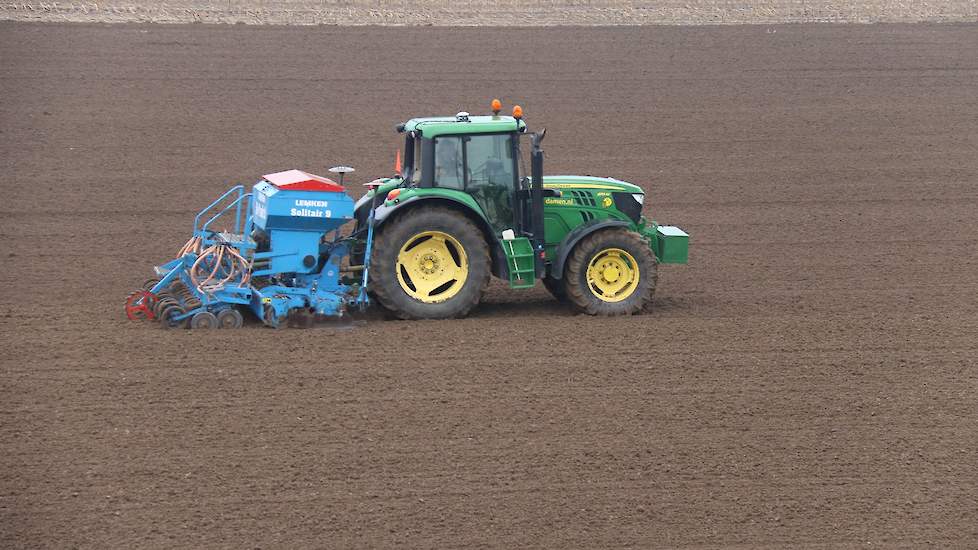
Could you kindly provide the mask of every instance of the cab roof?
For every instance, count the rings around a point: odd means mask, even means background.
[[[406,132],[416,131],[424,137],[435,137],[440,135],[463,134],[492,133],[523,131],[526,127],[526,123],[511,116],[474,116],[470,115],[467,120],[460,120],[455,116],[414,118],[405,123],[404,128]]]

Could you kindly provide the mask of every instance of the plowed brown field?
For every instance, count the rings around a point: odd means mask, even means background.
[[[0,23],[0,381],[0,547],[505,547],[978,547],[978,26],[802,26],[702,28],[421,29],[35,25]],[[186,240],[193,214],[233,181],[252,182],[263,173],[295,167],[321,173],[331,164],[352,163],[363,181],[391,173],[395,123],[411,115],[483,110],[493,96],[524,105],[531,127],[549,126],[547,172],[612,175],[641,184],[648,191],[647,214],[692,233],[691,265],[662,268],[654,314],[618,319],[576,317],[539,289],[522,293],[496,286],[485,305],[468,319],[439,322],[372,321],[351,329],[167,332],[123,319],[122,298]]]

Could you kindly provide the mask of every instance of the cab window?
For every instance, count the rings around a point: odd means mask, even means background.
[[[434,153],[434,168],[433,181],[439,187],[463,190],[465,186],[465,175],[463,163],[463,156],[462,139],[458,136],[437,137],[434,141],[435,148]]]
[[[422,158],[422,139],[416,137],[414,140],[413,169],[411,176],[411,182],[413,185],[417,185],[421,182],[422,170],[421,168],[422,164],[421,160]]]

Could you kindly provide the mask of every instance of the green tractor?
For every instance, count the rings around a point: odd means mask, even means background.
[[[677,227],[658,225],[642,216],[644,191],[635,185],[614,179],[585,176],[543,176],[543,140],[546,132],[530,133],[530,171],[527,175],[520,151],[528,130],[518,105],[511,116],[499,116],[499,102],[494,100],[492,116],[471,116],[463,111],[452,117],[414,118],[396,127],[404,135],[403,166],[395,177],[373,181],[370,191],[356,203],[357,233],[373,226],[373,243],[368,267],[371,293],[382,306],[404,319],[454,318],[467,315],[479,302],[493,274],[517,289],[533,288],[537,279],[558,299],[590,315],[622,315],[643,312],[651,302],[656,284],[658,263],[687,263],[688,235]],[[364,260],[362,253],[350,259],[354,265]]]

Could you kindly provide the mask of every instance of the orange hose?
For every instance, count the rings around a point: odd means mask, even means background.
[[[225,244],[215,244],[203,251],[191,267],[189,274],[192,282],[200,293],[211,293],[219,290],[239,276],[241,280],[237,286],[244,287],[251,279],[251,264],[236,249]],[[201,282],[199,274],[203,263],[209,259],[214,262],[213,268]],[[226,271],[226,275],[221,280],[215,280],[223,267]]]
[[[200,253],[201,241],[200,237],[195,236],[188,240],[178,253],[176,258],[180,258],[187,254],[192,252],[198,254]]]

